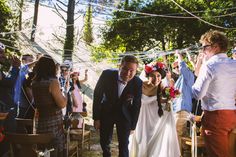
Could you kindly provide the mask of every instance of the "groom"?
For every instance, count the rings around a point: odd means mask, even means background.
[[[118,70],[109,69],[103,71],[98,81],[94,91],[93,108],[93,112],[94,126],[96,130],[100,130],[100,142],[103,152],[103,157],[111,157],[110,145],[112,138],[114,125],[115,123],[117,131],[119,146],[119,157],[129,157],[128,145],[129,141],[128,140],[130,133],[135,129],[138,118],[141,103],[142,85],[142,81],[135,75],[138,67],[138,62],[137,58],[131,55],[127,55],[122,58],[121,64]]]

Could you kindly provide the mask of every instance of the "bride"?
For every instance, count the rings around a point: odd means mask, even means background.
[[[141,105],[140,113],[135,132],[130,137],[130,146],[129,144],[130,152],[130,157],[180,157],[180,153],[177,135],[176,131],[175,122],[172,110],[169,103],[163,99],[163,88],[161,82],[162,78],[164,78],[166,74],[164,68],[164,64],[158,62],[154,65],[146,65],[145,70],[147,81],[144,81],[143,84],[142,107]]]

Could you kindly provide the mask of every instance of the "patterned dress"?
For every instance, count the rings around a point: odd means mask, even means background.
[[[53,133],[54,137],[52,144],[52,146],[57,152],[56,151],[57,156],[59,156],[64,153],[62,153],[62,152],[65,147],[65,140],[63,127],[62,110],[56,104],[54,99],[52,95],[49,91],[49,86],[51,83],[53,79],[49,79],[51,80],[43,80],[39,82],[33,82],[33,87],[32,85],[34,100],[35,100],[36,108],[38,109],[39,115],[38,120],[38,124],[36,128],[36,132],[39,133]]]

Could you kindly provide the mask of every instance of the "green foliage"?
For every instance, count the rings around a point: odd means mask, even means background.
[[[84,29],[83,36],[84,41],[89,45],[93,42],[93,37],[92,33],[93,35],[92,26],[92,8],[90,4],[89,4],[87,9],[85,23]]]
[[[16,18],[13,13],[8,3],[11,0],[1,0],[0,3],[0,38],[0,42],[4,43],[6,46],[6,51],[13,51],[17,53],[18,55],[19,51],[17,50],[16,41],[17,35],[14,33],[10,33],[11,31],[15,31],[15,29],[17,25],[15,22],[17,21]],[[2,33],[5,32],[7,33]]]
[[[101,29],[103,40],[102,44],[103,51],[100,51],[99,56],[99,61],[103,58],[112,57],[114,52],[120,53],[120,49],[125,50],[122,52],[129,51],[145,51],[157,47],[162,50],[181,49],[189,46],[198,42],[202,34],[211,29],[219,29],[227,34],[232,41],[235,40],[236,33],[236,29],[220,29],[206,23],[195,18],[171,18],[155,16],[147,16],[119,11],[113,12],[112,20],[108,22],[105,28]],[[218,26],[231,28],[236,27],[236,21],[234,16],[236,11],[234,7],[236,5],[236,1],[232,0],[228,0],[222,4],[222,0],[212,0],[208,1],[202,0],[176,0],[177,3],[190,12],[204,20]],[[191,17],[191,15],[184,11],[171,1],[165,0],[152,1],[140,0],[138,1],[133,1],[128,4],[121,4],[120,7],[122,9],[139,12],[161,15],[166,15],[186,17]],[[98,56],[94,50],[93,55],[95,59]],[[230,16],[220,16],[220,15],[233,14]],[[169,62],[173,62],[172,56]],[[154,60],[152,58],[148,61]]]

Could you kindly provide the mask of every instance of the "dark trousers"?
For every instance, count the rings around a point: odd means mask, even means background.
[[[100,142],[103,152],[103,157],[111,157],[110,146],[110,144],[112,140],[113,130],[115,124],[116,126],[118,139],[119,145],[119,157],[127,157],[129,156],[129,152],[128,147],[129,141],[128,141],[130,133],[130,123],[126,120],[124,116],[116,116],[112,115],[108,117],[104,117],[101,119],[100,138]]]

